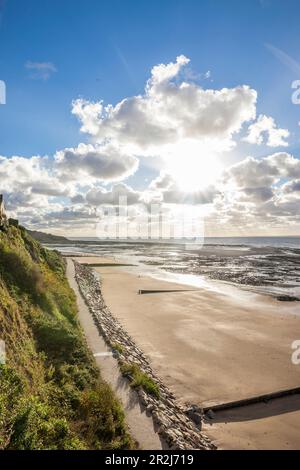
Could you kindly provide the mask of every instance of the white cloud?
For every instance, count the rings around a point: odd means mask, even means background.
[[[54,176],[54,172],[51,163],[47,157],[36,156],[29,158],[14,156],[10,158],[0,157],[0,171],[1,191],[15,193],[19,191],[25,193],[29,191],[36,194],[51,196],[57,196],[68,195],[71,189],[69,185],[64,182],[60,181]]]
[[[293,194],[293,196],[296,192],[300,197],[300,179],[295,179],[283,185],[282,189],[283,193],[289,194]],[[300,205],[300,200],[299,203]],[[300,210],[299,211],[300,213]]]
[[[19,217],[23,223],[45,226],[74,221],[77,217],[83,220],[92,218],[86,208],[78,210],[78,206],[87,206],[92,202],[85,199],[86,192],[91,197],[90,189],[93,182],[102,181],[106,183],[123,179],[135,171],[138,165],[138,160],[134,156],[126,155],[110,144],[105,146],[80,144],[76,149],[65,149],[56,153],[55,158],[35,156],[30,158],[16,156],[9,158],[0,156],[0,192],[5,194],[6,207],[12,216]],[[136,193],[124,184],[114,186],[111,192],[103,190],[106,200],[116,199],[117,195],[126,192],[130,202]],[[76,204],[76,210],[71,206]],[[31,215],[26,212],[30,209]]]
[[[30,78],[35,79],[37,79],[48,80],[53,73],[57,72],[57,70],[55,66],[52,62],[37,62],[27,61],[25,64],[25,68],[31,71],[31,73]]]
[[[93,135],[96,135],[98,131],[98,124],[102,114],[103,110],[103,106],[102,102],[97,102],[93,103],[86,100],[81,99],[77,99],[72,102],[72,114],[76,116],[82,123],[81,132],[86,133]]]
[[[164,83],[169,81],[176,76],[177,76],[181,69],[190,62],[190,59],[184,56],[185,55],[181,55],[176,58],[176,63],[160,64],[153,67],[151,73],[151,78],[148,83],[147,87],[149,90],[151,92],[155,86],[160,85]]]
[[[281,152],[259,159],[249,157],[227,169],[224,175],[223,184],[220,189],[222,196],[216,200],[210,223],[214,225],[214,229],[224,227],[238,231],[245,232],[248,236],[251,231],[255,233],[275,230],[279,233],[286,231],[300,223],[300,194],[298,190],[300,186],[300,160],[287,153]]]
[[[93,206],[108,205],[121,205],[126,200],[127,205],[131,205],[139,203],[140,199],[140,192],[134,190],[127,185],[123,183],[118,184],[113,186],[109,191],[104,188],[98,188],[96,187],[89,190],[86,195],[86,202]]]
[[[173,177],[169,174],[165,172],[161,171],[163,172],[160,172],[159,176],[157,177],[150,183],[149,188],[155,190],[164,190],[168,189],[174,185],[174,181]]]
[[[194,140],[202,149],[204,145],[211,148],[224,151],[229,149],[235,145],[234,135],[239,132],[244,123],[254,119],[256,115],[256,104],[257,92],[246,85],[233,88],[224,88],[220,90],[204,89],[194,83],[190,83],[180,80],[179,76],[182,69],[189,61],[185,56],[179,56],[175,63],[163,64],[153,67],[150,78],[147,83],[144,94],[124,99],[114,106],[111,104],[104,106],[102,101],[95,103],[80,99],[73,102],[72,112],[78,117],[82,124],[81,130],[93,136],[100,142],[111,140],[144,156],[171,154],[176,151],[176,144]]]
[[[246,187],[248,188],[243,188],[240,192],[237,198],[238,201],[243,202],[247,202],[260,203],[268,201],[272,199],[274,195],[274,190],[270,187],[254,187],[256,188]]]
[[[151,200],[155,200],[163,202],[167,204],[177,204],[194,205],[211,204],[219,193],[215,186],[210,185],[200,190],[187,191],[182,189],[170,174],[163,172],[161,172],[159,176],[152,181],[149,186],[149,193],[147,190],[142,198],[142,199]]]
[[[240,162],[234,165],[225,171],[224,178],[230,188],[233,185],[239,189],[252,188],[259,188],[272,186],[282,178],[296,178],[300,177],[300,161],[289,154],[284,152],[276,153],[261,159],[256,159],[252,157],[248,157]]]
[[[29,158],[17,156],[9,158],[0,156],[0,192],[5,194],[6,207],[12,216],[19,217],[23,223],[30,225],[45,226],[70,222],[80,218],[83,220],[92,219],[87,207],[88,203],[85,196],[93,182],[102,181],[106,183],[123,179],[136,170],[139,161],[131,155],[125,155],[110,144],[106,146],[97,146],[81,144],[75,149],[65,149],[57,153],[54,158],[36,156]],[[132,200],[135,192],[125,185],[115,185],[111,194],[105,190],[106,198],[116,198],[118,193],[127,192],[128,200]],[[76,204],[76,209],[72,208],[72,204]],[[82,190],[83,194],[79,194],[78,190]],[[79,205],[84,208],[79,210]]]
[[[85,144],[81,143],[77,148],[67,148],[56,153],[55,158],[55,168],[59,171],[60,175],[68,181],[77,180],[88,181],[96,179],[100,181],[118,181],[123,179],[134,173],[138,167],[138,160],[135,156],[122,152],[122,150],[112,144],[100,145]]]
[[[150,203],[160,203],[163,211],[173,214],[183,205],[193,206],[197,213],[202,211],[207,214],[206,223],[215,233],[223,226],[229,231],[236,227],[240,230],[255,230],[257,226],[275,228],[285,220],[289,224],[300,224],[299,208],[300,196],[300,160],[285,152],[278,152],[263,158],[248,157],[223,171],[223,154],[236,146],[242,127],[252,122],[248,129],[247,141],[256,144],[266,143],[270,147],[287,146],[288,130],[278,128],[273,118],[263,115],[253,122],[256,117],[256,91],[245,85],[217,90],[203,88],[192,81],[192,75],[183,73],[190,59],[180,55],[173,63],[156,65],[152,70],[143,94],[125,98],[115,105],[104,105],[103,101],[91,102],[80,98],[72,103],[72,113],[81,121],[81,131],[90,135],[90,143],[80,144],[76,147],[58,150],[53,157],[0,157],[0,191],[5,193],[7,208],[24,223],[33,227],[72,229],[76,231],[91,229],[97,222],[97,216],[105,207],[118,205],[120,197],[125,196],[132,212],[147,209]],[[158,156],[159,170],[164,169],[144,190],[137,190],[122,182],[137,171],[140,158]],[[57,70],[49,63],[31,63],[28,69],[47,74]],[[153,165],[148,158],[146,165]]]
[[[257,121],[249,126],[247,136],[243,139],[247,142],[253,144],[261,145],[265,142],[267,146],[273,147],[288,146],[288,142],[285,140],[289,137],[290,133],[287,129],[278,128],[276,124],[274,119],[265,115],[259,115]]]
[[[83,176],[77,171],[73,172],[78,179],[69,183],[64,193],[63,174],[55,170],[56,161],[38,157],[27,159],[20,157],[0,158],[0,176],[2,183],[1,192],[5,181],[6,204],[12,215],[20,218],[22,223],[34,227],[77,231],[84,230],[92,230],[98,220],[97,210],[110,205],[119,205],[119,196],[126,196],[128,204],[134,209],[140,207],[142,202],[146,211],[148,203],[161,203],[163,209],[169,207],[172,213],[181,205],[190,205],[207,208],[206,230],[229,232],[233,230],[274,230],[278,227],[293,227],[300,222],[299,210],[300,198],[300,161],[286,152],[273,154],[261,159],[249,157],[227,169],[219,186],[210,186],[197,191],[183,191],[171,175],[163,172],[143,191],[138,191],[123,183],[114,184],[110,189],[88,185],[84,187],[82,183]],[[53,196],[58,196],[61,202],[56,202]],[[70,202],[63,202],[67,196]],[[63,201],[59,196],[63,194]]]
[[[70,223],[72,224],[77,222],[81,223],[86,220],[91,221],[97,223],[97,214],[92,209],[87,207],[76,208],[72,207],[64,207],[59,210],[55,211],[50,211],[47,215],[47,219],[51,222],[59,222]]]

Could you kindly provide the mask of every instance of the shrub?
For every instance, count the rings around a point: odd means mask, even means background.
[[[69,425],[66,419],[61,417],[53,416],[53,409],[46,403],[42,401],[37,397],[30,396],[27,398],[23,399],[19,406],[18,414],[15,420],[13,432],[9,448],[23,450],[52,449],[57,450],[61,449],[84,448],[83,444],[74,434],[70,429]]]
[[[114,342],[116,343],[112,343],[111,345],[112,349],[116,351],[121,354],[123,353],[124,349],[122,345],[118,343]]]
[[[66,267],[66,265],[63,259],[60,255],[56,250],[49,250],[42,248],[41,253],[42,256],[44,260],[47,264],[49,268],[61,277],[64,278]]]
[[[15,413],[15,409],[22,394],[24,385],[21,378],[14,369],[5,365],[0,365],[0,449],[4,449],[10,441],[13,422],[14,424]]]
[[[82,421],[82,432],[86,436],[92,447],[100,449],[128,449],[133,448],[133,442],[128,433],[124,424],[124,413],[119,402],[115,397],[110,387],[106,384],[100,384],[96,389],[84,391],[81,396],[80,411],[80,417]]]
[[[130,385],[134,388],[141,386],[146,392],[158,399],[160,398],[160,392],[158,384],[153,381],[154,380],[141,370],[137,364],[133,364],[123,363],[121,366],[121,371],[123,375],[129,378],[131,382]]]
[[[30,295],[37,301],[45,292],[45,287],[43,281],[43,277],[40,268],[31,261],[30,258],[21,252],[16,252],[8,248],[4,245],[0,245],[0,258],[1,274],[8,284],[17,287],[21,293],[25,292]]]
[[[74,364],[79,363],[83,363],[88,364],[90,358],[83,340],[79,331],[63,320],[43,315],[34,318],[32,322],[32,327],[34,332],[38,350],[46,353],[48,361],[55,364],[62,363]]]

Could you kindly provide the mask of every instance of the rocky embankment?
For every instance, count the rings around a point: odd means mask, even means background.
[[[101,334],[109,346],[113,348],[116,344],[120,345],[120,350],[115,351],[119,364],[136,364],[140,370],[153,380],[159,387],[159,399],[147,393],[140,387],[136,389],[140,402],[152,416],[154,422],[157,428],[159,434],[167,443],[171,449],[188,449],[211,450],[216,448],[200,431],[201,423],[201,416],[197,409],[189,408],[185,408],[178,404],[173,393],[169,390],[155,374],[151,368],[149,363],[146,357],[143,353],[135,344],[131,337],[126,333],[121,325],[113,316],[105,304],[101,292],[101,285],[96,273],[90,268],[74,262],[77,282],[82,295],[88,307]]]

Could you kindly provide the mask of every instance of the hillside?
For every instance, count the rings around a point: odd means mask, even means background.
[[[56,243],[60,244],[69,243],[71,242],[66,237],[54,235],[39,231],[32,231],[27,229],[28,234],[36,240],[40,242],[41,243]]]
[[[77,320],[75,297],[66,280],[64,262],[58,253],[46,250],[21,227],[10,226],[6,232],[0,231],[0,339],[5,341],[6,351],[6,363],[0,366],[0,449],[115,449],[132,448],[134,445],[126,429],[122,408],[108,385],[102,382]]]

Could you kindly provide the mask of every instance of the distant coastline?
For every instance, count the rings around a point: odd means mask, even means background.
[[[30,235],[41,243],[58,244],[73,244],[75,245],[84,243],[85,244],[118,244],[123,243],[144,245],[142,244],[153,245],[161,244],[164,245],[180,245],[187,243],[187,240],[162,240],[128,239],[108,239],[106,240],[95,237],[69,237],[54,235],[53,234],[40,231],[35,231],[27,230]],[[203,243],[206,246],[212,245],[237,246],[278,246],[276,247],[285,246],[300,247],[300,235],[292,235],[290,236],[261,236],[239,237],[205,237]]]

